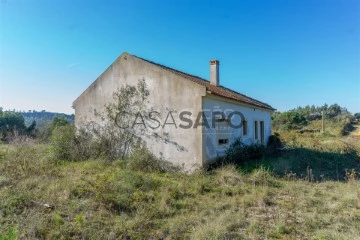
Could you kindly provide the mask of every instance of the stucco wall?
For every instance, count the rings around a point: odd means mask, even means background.
[[[203,108],[205,112],[206,117],[209,123],[212,121],[212,116],[211,112],[218,111],[224,112],[226,116],[233,111],[238,111],[242,113],[248,123],[248,131],[247,135],[243,135],[242,128],[229,128],[230,134],[230,140],[228,145],[219,145],[217,139],[216,132],[215,128],[204,128],[203,140],[204,146],[204,159],[208,162],[217,157],[223,154],[228,146],[232,143],[238,138],[246,144],[251,144],[256,142],[254,138],[254,122],[256,121],[261,122],[259,121],[264,121],[264,139],[266,144],[271,133],[271,113],[270,111],[239,103],[229,100],[215,96],[216,95],[207,94],[203,99]],[[236,115],[235,114],[232,120],[233,125],[237,126],[240,122],[241,118]],[[259,129],[259,135],[260,133],[260,127]]]
[[[147,143],[148,148],[156,155],[168,161],[183,165],[186,171],[203,165],[201,128],[180,129],[178,125],[180,124],[179,117],[180,112],[186,110],[194,113],[190,118],[194,123],[196,118],[196,114],[201,111],[202,105],[201,99],[206,93],[205,87],[199,85],[183,78],[178,75],[135,57],[128,54],[124,53],[82,94],[75,101],[73,105],[75,109],[75,123],[77,127],[81,127],[85,123],[92,121],[101,123],[100,118],[94,115],[94,111],[104,113],[106,104],[113,100],[113,92],[126,84],[136,85],[139,80],[144,79],[150,92],[148,107],[159,112],[161,124],[163,124],[170,110],[175,121],[177,128],[173,125],[167,125],[151,131],[157,133],[163,139],[155,141],[153,139],[143,138]],[[166,122],[172,122],[171,118]]]

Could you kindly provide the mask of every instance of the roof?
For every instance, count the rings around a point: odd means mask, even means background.
[[[233,100],[250,105],[270,110],[276,110],[270,106],[270,105],[252,98],[220,85],[216,86],[210,83],[209,81],[193,75],[185,73],[157,63],[138,57],[134,55],[130,55],[132,56],[147,62],[163,69],[171,72],[189,80],[206,87],[206,90],[210,92],[211,94]]]

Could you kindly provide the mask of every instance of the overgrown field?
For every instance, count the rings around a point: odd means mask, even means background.
[[[285,142],[287,148],[276,156],[266,157],[259,161],[249,162],[237,167],[229,165],[208,171],[200,171],[191,175],[172,171],[166,173],[145,152],[139,152],[127,160],[118,160],[110,162],[102,160],[90,160],[74,162],[56,160],[49,145],[28,143],[0,145],[0,239],[179,239],[360,239],[360,182],[357,178],[359,173],[359,138],[356,134],[341,138],[320,134],[300,134],[296,132],[283,132],[281,137]]]
[[[331,180],[342,181],[346,180],[348,176],[355,173],[360,174],[360,125],[353,125],[351,134],[345,136],[335,135],[330,131],[337,131],[336,127],[324,133],[304,133],[302,134],[297,131],[280,131],[280,137],[284,145],[284,150],[274,157],[266,157],[258,161],[252,161],[244,163],[242,169],[249,170],[262,166],[270,170],[278,176],[287,177],[299,178],[317,181]]]

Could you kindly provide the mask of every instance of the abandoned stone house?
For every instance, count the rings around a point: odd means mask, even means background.
[[[181,165],[187,170],[191,170],[195,168],[205,166],[218,156],[223,154],[226,150],[237,138],[246,144],[258,143],[266,144],[271,132],[271,113],[274,109],[269,105],[219,85],[219,61],[215,60],[210,61],[210,81],[155,63],[127,53],[123,53],[74,101],[73,106],[75,110],[75,124],[78,128],[89,122],[100,122],[99,116],[94,115],[94,111],[104,112],[106,104],[113,101],[113,92],[125,85],[136,85],[139,79],[144,79],[149,91],[148,104],[160,114],[160,128],[152,129],[156,134],[166,136],[167,141],[156,141],[149,139],[144,139],[149,149],[153,154],[173,163]],[[168,119],[169,111],[172,117]]]

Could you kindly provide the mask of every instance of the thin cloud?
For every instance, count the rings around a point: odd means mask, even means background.
[[[80,63],[74,62],[76,63],[72,63],[66,66],[66,67],[70,68],[80,65]]]

